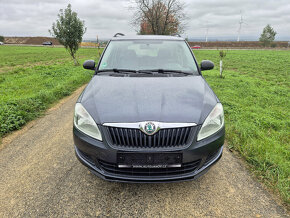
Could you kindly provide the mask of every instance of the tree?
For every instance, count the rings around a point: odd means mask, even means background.
[[[133,18],[132,23],[137,29],[139,34],[168,35],[183,33],[185,26],[184,22],[186,18],[184,11],[184,4],[177,0],[135,0],[135,7],[133,8],[135,11]]]
[[[0,42],[4,42],[4,36],[1,36],[0,34]]]
[[[259,39],[259,41],[263,43],[264,46],[269,46],[275,39],[276,34],[277,34],[272,27],[268,24],[263,30],[263,31]]]
[[[86,30],[86,28],[83,21],[78,18],[77,13],[72,11],[71,6],[69,3],[67,7],[65,10],[61,9],[58,15],[58,18],[55,23],[52,24],[52,30],[49,30],[50,33],[63,45],[64,45],[72,57],[74,61],[75,65],[79,65],[75,55],[79,47],[79,45],[82,41],[82,38]]]

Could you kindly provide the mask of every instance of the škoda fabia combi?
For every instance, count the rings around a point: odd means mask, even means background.
[[[219,160],[222,154],[225,132],[223,107],[219,100],[202,76],[201,71],[213,69],[214,65],[211,61],[202,61],[199,66],[189,46],[183,38],[172,36],[143,36],[127,37],[122,34],[116,34],[108,43],[97,66],[94,61],[88,60],[83,65],[85,69],[90,69],[96,71],[92,79],[79,97],[75,106],[73,133],[76,154],[79,160],[98,176],[106,180],[130,182],[162,182],[190,180],[200,176]]]

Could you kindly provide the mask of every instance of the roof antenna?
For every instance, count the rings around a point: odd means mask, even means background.
[[[122,33],[116,33],[114,36],[114,37],[121,36],[126,36]]]

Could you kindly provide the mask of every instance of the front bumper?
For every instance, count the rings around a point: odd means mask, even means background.
[[[172,173],[153,174],[149,176],[148,175],[129,173],[121,173],[117,170],[109,170],[103,165],[104,161],[107,166],[113,166],[117,164],[117,156],[118,150],[111,147],[104,141],[102,142],[94,139],[86,135],[74,128],[73,131],[76,155],[80,162],[86,166],[96,175],[102,179],[112,181],[140,183],[143,182],[147,183],[166,182],[182,181],[195,179],[207,172],[211,166],[217,162],[222,156],[223,147],[225,132],[224,128],[210,137],[207,138],[198,142],[194,141],[187,149],[171,151],[174,152],[178,152],[182,153],[182,162],[185,166],[191,163],[195,163],[195,167],[191,171],[185,170],[187,168],[180,168],[180,172],[172,174]],[[147,152],[139,150],[143,153]]]

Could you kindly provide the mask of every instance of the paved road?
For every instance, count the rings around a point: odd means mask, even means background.
[[[52,109],[48,111],[47,115],[29,124],[23,130],[12,135],[5,139],[0,150],[0,217],[37,217],[44,216],[61,217],[84,216],[88,217],[95,216],[102,217],[106,216],[115,217],[123,216],[148,217],[201,217],[288,217],[287,212],[273,200],[269,194],[251,177],[241,161],[236,158],[226,149],[220,162],[211,169],[207,174],[195,181],[165,184],[124,184],[104,181],[94,176],[82,165],[77,160],[74,154],[72,136],[72,121],[73,107],[77,97],[81,90],[77,92]]]

